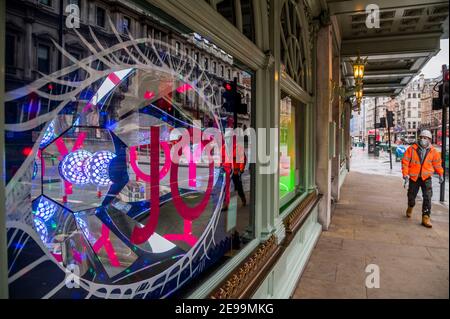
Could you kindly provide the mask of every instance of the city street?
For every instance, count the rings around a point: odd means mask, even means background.
[[[341,191],[341,197],[335,208],[329,228],[322,233],[292,298],[389,298],[449,298],[449,222],[448,201],[443,205],[435,199],[437,190],[433,196],[432,216],[433,228],[428,229],[420,225],[421,213],[421,201],[419,195],[412,219],[407,219],[405,215],[406,205],[406,190],[402,186],[399,163],[394,163],[394,170],[390,172],[385,153],[378,159],[369,156],[359,148],[353,148],[352,155],[351,170]],[[368,265],[379,267],[380,288],[366,288],[366,279],[370,271],[365,271]]]
[[[376,157],[367,153],[367,146],[364,151],[361,147],[353,147],[352,152],[351,171],[364,173],[366,174],[383,175],[400,177],[402,176],[401,169],[401,162],[396,162],[394,153],[392,156],[392,160],[393,166],[392,170],[390,169],[389,158],[389,153],[387,152],[380,151],[380,156]],[[440,195],[440,185],[436,174],[433,178],[433,201],[439,201]],[[449,184],[448,173],[447,175],[445,189],[446,189],[445,196],[445,201],[443,204],[448,208],[449,202]],[[401,187],[403,181],[399,179],[398,182]],[[419,191],[418,199],[422,195]],[[406,202],[406,196],[405,198],[405,204]]]

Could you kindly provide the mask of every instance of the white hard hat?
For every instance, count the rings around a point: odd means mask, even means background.
[[[426,137],[432,139],[432,133],[428,130],[422,130],[420,134],[420,137]]]

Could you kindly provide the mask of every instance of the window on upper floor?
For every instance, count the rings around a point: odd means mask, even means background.
[[[177,41],[175,43],[175,55],[180,56],[181,54],[181,43]]]
[[[50,0],[39,0],[39,3],[47,6],[52,6],[52,1]]]
[[[46,45],[39,44],[37,50],[38,71],[47,74],[50,72],[50,47]]]
[[[106,14],[105,9],[102,8],[97,6],[96,9],[96,25],[101,27],[105,27],[105,16]]]
[[[6,34],[5,39],[5,63],[7,67],[11,67],[15,66],[16,54],[16,37],[10,34]]]
[[[122,32],[125,33],[131,32],[131,18],[127,17],[128,16],[123,16],[122,23]]]

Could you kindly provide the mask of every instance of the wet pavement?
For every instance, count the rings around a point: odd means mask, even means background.
[[[368,154],[366,147],[364,151],[361,147],[354,147],[352,151],[351,164],[351,171],[369,174],[393,176],[402,177],[401,168],[401,162],[395,160],[395,153],[392,157],[392,170],[390,169],[389,156],[389,152],[380,151],[380,156],[376,158],[373,154]],[[440,186],[438,177],[436,174],[433,178],[433,201],[439,201],[440,197]],[[449,201],[449,180],[447,174],[445,185],[445,201],[443,204],[448,207]],[[418,198],[421,198],[421,192],[419,192]],[[398,183],[402,183],[401,179]]]
[[[335,207],[329,229],[321,234],[292,298],[348,298],[353,299],[400,298],[449,298],[449,219],[448,202],[444,205],[437,201],[433,201],[432,216],[433,228],[429,229],[421,226],[421,201],[419,197],[413,216],[410,220],[405,215],[407,190],[402,187],[402,183],[399,163],[394,163],[394,170],[389,170],[389,163],[384,163],[386,157],[383,153],[379,158],[371,158],[361,150],[353,149],[351,171],[348,175],[341,190],[341,197]],[[366,287],[366,281],[374,266],[379,268],[379,288]]]

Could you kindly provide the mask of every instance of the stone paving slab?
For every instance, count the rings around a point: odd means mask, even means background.
[[[343,186],[340,199],[333,213],[329,230],[322,233],[294,293],[292,298],[354,298],[358,299],[365,298],[373,299],[384,298],[396,299],[413,298],[449,298],[449,214],[447,206],[433,202],[432,215],[433,229],[428,229],[420,225],[421,219],[421,200],[417,201],[413,218],[409,219],[405,218],[406,200],[406,191],[399,176],[388,176],[350,172]],[[365,282],[367,274],[365,270],[368,264],[377,264],[380,270],[380,288],[366,288]]]

